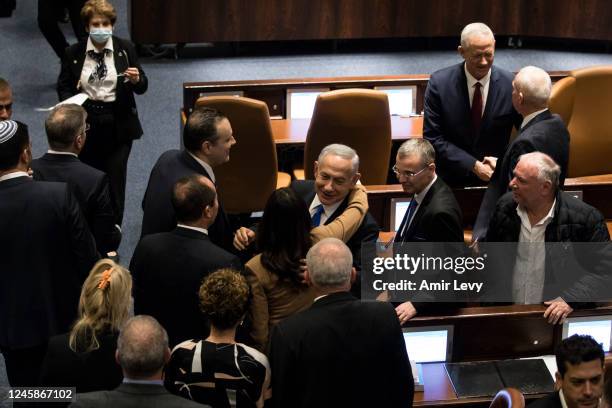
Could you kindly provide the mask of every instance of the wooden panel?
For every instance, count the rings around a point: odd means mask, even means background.
[[[271,41],[339,39],[423,37],[457,37],[465,24],[474,21],[483,21],[490,25],[496,34],[567,38],[578,38],[608,40],[612,37],[612,10],[605,0],[574,1],[570,0],[457,0],[452,2],[445,0],[422,1],[418,0],[183,0],[179,2],[160,0],[130,0],[129,23],[132,39],[141,43],[178,43],[244,41]]]

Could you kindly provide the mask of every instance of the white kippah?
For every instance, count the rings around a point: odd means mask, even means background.
[[[6,120],[4,121],[0,121],[0,144],[8,141],[13,138],[17,131],[18,125],[16,121],[10,120]]]

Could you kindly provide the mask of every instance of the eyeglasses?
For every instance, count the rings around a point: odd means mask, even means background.
[[[13,104],[12,102],[10,103],[5,105],[1,105],[0,103],[0,111],[2,110],[11,111],[12,109]]]
[[[425,165],[422,169],[416,172],[406,171],[400,172],[397,166],[397,164],[395,164],[392,168],[392,170],[396,176],[397,177],[403,176],[407,178],[413,178],[420,174],[421,173],[429,167],[429,164]]]
[[[85,127],[82,133],[80,134],[85,134],[90,130],[90,126],[87,122],[85,125]]]

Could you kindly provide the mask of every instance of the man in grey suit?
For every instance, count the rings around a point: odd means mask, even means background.
[[[117,343],[116,360],[122,367],[124,378],[123,383],[113,391],[101,391],[82,394],[77,394],[76,402],[72,403],[71,407],[107,407],[111,406],[115,408],[140,406],[145,407],[173,407],[190,408],[202,407],[202,405],[171,394],[163,387],[163,369],[170,356],[167,333],[164,329],[154,318],[144,315],[132,317],[126,324],[119,335]]]

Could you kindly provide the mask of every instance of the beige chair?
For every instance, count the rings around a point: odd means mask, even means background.
[[[314,179],[314,164],[321,150],[326,146],[333,143],[339,143],[347,145],[356,150],[360,158],[360,164],[361,182],[368,185],[385,184],[389,167],[389,159],[391,148],[391,122],[387,95],[383,92],[365,89],[348,89],[332,91],[320,94],[317,99],[307,135],[304,152],[304,163],[305,179]]]
[[[277,163],[276,148],[272,133],[267,105],[261,101],[248,98],[231,96],[200,97],[196,102],[196,107],[204,106],[217,109],[227,116],[231,124],[234,136],[237,142],[230,151],[230,161],[214,169],[219,196],[227,213],[237,214],[263,210],[266,202],[270,195],[275,189],[288,186],[291,180],[289,174],[278,172]]]
[[[562,79],[554,84],[549,102],[550,110],[560,115],[567,125],[570,135],[570,153],[567,177],[577,177],[592,176],[612,173],[612,66],[600,66],[571,71],[568,77]]]
[[[525,408],[525,400],[523,394],[518,390],[514,388],[506,388],[501,390],[496,394],[489,407],[490,408]]]

